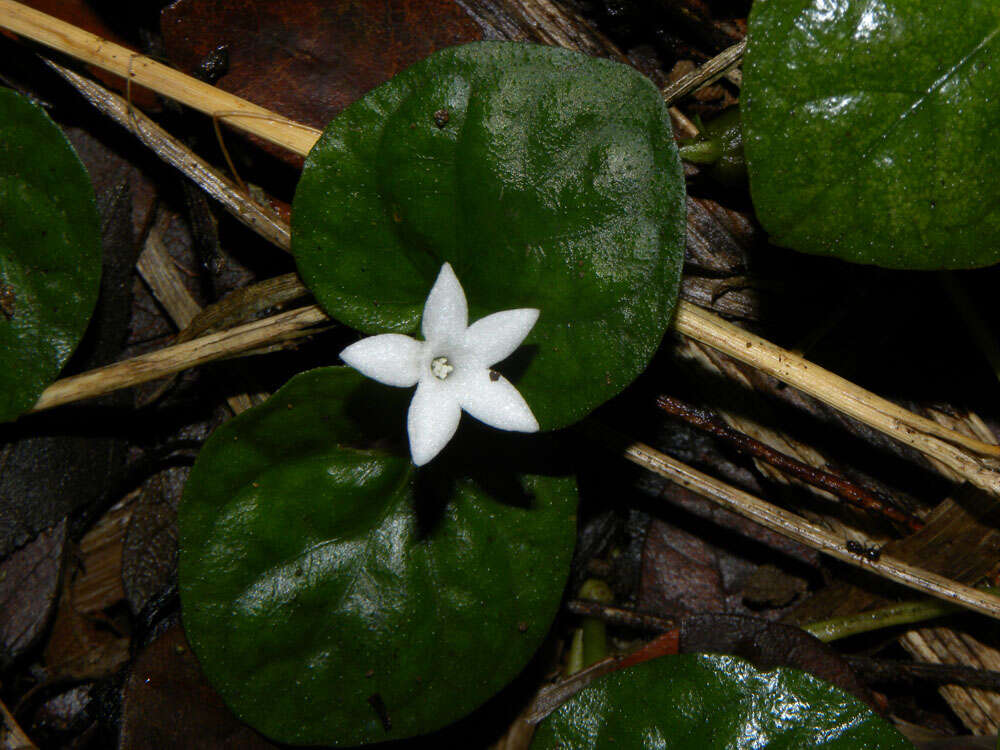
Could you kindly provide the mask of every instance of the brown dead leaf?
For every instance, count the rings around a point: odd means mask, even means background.
[[[716,506],[675,485],[664,484],[660,495],[683,507],[687,513],[671,511],[671,520],[654,520],[649,528],[643,553],[642,574],[637,606],[638,610],[665,617],[678,617],[687,614],[714,613],[749,614],[773,618],[807,586],[803,577],[816,562],[815,553],[771,531]],[[751,587],[763,560],[778,566],[788,590],[779,605],[772,601],[748,602],[746,596],[748,583]]]
[[[121,581],[121,565],[123,540],[132,509],[125,501],[110,509],[82,539],[75,559],[66,566],[63,591],[49,640],[45,647],[44,660],[50,678],[95,679],[112,674],[128,661],[130,638],[128,619],[120,613],[108,612],[125,597]]]
[[[124,542],[122,579],[132,613],[139,614],[150,600],[162,592],[176,577],[178,543],[177,510],[185,480],[189,472],[188,468],[174,467],[158,474],[144,484],[140,500],[130,521]]]
[[[219,3],[206,0],[179,0],[162,11],[161,28],[168,57],[181,70],[192,75],[204,59],[222,45],[228,49],[229,69],[216,83],[219,87],[300,122],[322,129],[337,113],[392,76],[440,48],[483,38],[479,27],[454,0],[391,0],[377,3],[360,0],[299,0],[277,3],[263,3],[247,0]],[[301,165],[301,159],[275,149],[275,155]]]
[[[643,558],[643,571],[640,588],[639,605],[642,611],[675,616],[690,612],[727,612],[724,582],[718,565],[717,552],[696,535],[660,521],[654,521],[649,528]]]
[[[130,639],[127,632],[128,622],[123,618],[112,619],[102,615],[86,615],[75,609],[71,600],[70,587],[65,587],[43,658],[50,679],[98,679],[113,674],[128,661]]]
[[[86,0],[23,0],[24,4],[65,21],[108,40],[126,46],[130,46],[110,28]],[[160,100],[152,91],[137,85],[126,87],[125,79],[93,66],[87,66],[88,71],[106,86],[124,95],[128,93],[132,102],[143,111],[156,112],[161,109]]]
[[[679,653],[721,653],[735,655],[746,659],[763,671],[785,666],[803,670],[837,686],[861,699],[877,710],[870,692],[856,676],[844,658],[830,646],[799,628],[741,615],[706,614],[687,617],[682,621],[680,630]]]
[[[206,681],[179,625],[174,625],[142,652],[133,665],[124,689],[119,750],[144,750],[148,748],[183,748],[191,750],[272,750],[277,747],[240,722],[230,711]]]
[[[28,544],[15,552],[0,565],[0,659],[6,662],[15,659],[33,645],[52,615],[58,596],[66,544],[66,523],[65,519],[56,526],[42,533]]]
[[[91,720],[89,709],[94,698],[94,683],[74,686],[44,702],[34,714],[31,726],[32,734],[43,733],[49,735],[56,733],[65,733],[80,729]]]

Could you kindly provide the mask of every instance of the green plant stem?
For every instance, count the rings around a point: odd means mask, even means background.
[[[900,625],[911,624],[962,612],[964,608],[944,601],[927,599],[919,601],[906,602],[862,613],[815,622],[802,628],[824,642],[829,642],[862,633]],[[987,594],[1000,595],[1000,587],[980,587]]]
[[[582,669],[599,661],[607,656],[607,647],[606,626],[603,620],[595,617],[585,617],[581,623],[582,639]],[[588,579],[582,585],[579,591],[579,598],[606,604],[612,603],[614,599],[613,593],[610,588],[605,582],[598,579]]]
[[[722,146],[718,139],[713,138],[711,139],[690,141],[679,146],[678,151],[681,158],[686,161],[699,164],[714,164],[722,155]]]
[[[574,630],[567,656],[565,676],[569,677],[581,671],[584,667],[583,628],[578,628]]]

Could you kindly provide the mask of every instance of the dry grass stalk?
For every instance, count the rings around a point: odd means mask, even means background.
[[[32,411],[38,411],[104,394],[119,389],[150,381],[205,363],[242,354],[277,343],[300,337],[307,330],[330,319],[315,305],[286,312],[264,319],[172,346],[118,363],[60,380],[45,390]]]
[[[742,61],[747,41],[743,40],[728,48],[696,69],[685,75],[662,90],[664,100],[668,107],[674,104],[685,96],[702,87],[708,85],[724,76]]]
[[[903,639],[903,645],[917,660],[935,664],[963,664],[981,669],[1000,670],[1000,651],[986,645],[969,635],[944,628],[937,627],[916,629],[908,632]],[[957,685],[943,685],[939,691],[966,726],[976,734],[991,735],[1000,731],[1000,692]]]
[[[202,309],[185,286],[173,264],[161,238],[161,217],[148,234],[143,249],[137,261],[136,268],[156,299],[163,307],[180,330],[186,327]]]

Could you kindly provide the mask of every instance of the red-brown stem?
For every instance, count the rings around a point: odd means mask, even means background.
[[[644,646],[622,658],[617,665],[615,669],[623,669],[658,657],[679,654],[680,632],[679,628],[662,634],[648,643]]]
[[[764,461],[785,473],[813,486],[826,490],[855,506],[880,515],[904,526],[912,533],[923,529],[923,523],[915,517],[885,502],[869,490],[843,477],[822,469],[815,468],[782,453],[753,438],[726,425],[716,414],[689,404],[670,396],[662,395],[657,398],[657,405],[664,411],[705,432],[725,441],[742,453]]]

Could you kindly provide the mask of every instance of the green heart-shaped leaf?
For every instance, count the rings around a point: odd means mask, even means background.
[[[427,294],[444,260],[451,263],[465,290],[473,319],[504,309],[532,306],[541,310],[539,322],[506,368],[544,430],[569,425],[623,389],[645,368],[670,321],[678,289],[685,233],[684,183],[667,112],[658,89],[631,67],[557,48],[493,42],[466,45],[438,52],[365,96],[332,122],[308,157],[295,197],[292,224],[293,248],[302,278],[332,316],[367,333],[416,331]]]
[[[477,708],[523,668],[543,638],[560,601],[574,542],[576,492],[573,478],[543,474],[547,441],[466,426],[460,444],[425,470],[414,470],[403,447],[392,453],[378,439],[390,424],[400,433],[406,405],[386,396],[386,390],[346,368],[326,368],[299,374],[266,402],[220,427],[204,445],[189,479],[181,508],[181,592],[185,629],[208,678],[240,718],[276,740],[295,743],[351,745],[410,736],[442,727]],[[532,474],[514,473],[529,466]]]
[[[33,406],[44,389],[53,382],[82,336],[97,300],[101,268],[100,222],[89,176],[66,137],[41,108],[11,90],[0,89],[0,363],[0,421],[10,421]]]
[[[784,667],[762,673],[747,662],[732,656],[687,654],[660,658],[602,677],[572,697],[539,726],[531,749],[570,748],[577,750],[614,747],[620,750],[688,750],[692,748],[719,750],[765,747],[774,750],[818,748],[832,750],[912,750],[912,746],[897,731],[852,696],[804,672]]]
[[[875,4],[866,0],[756,0],[750,13],[741,116],[755,212],[776,243],[799,250],[889,267],[924,269],[984,266],[1000,261],[1000,184],[995,174],[1000,155],[1000,67],[1000,5],[992,0],[883,0]]]

